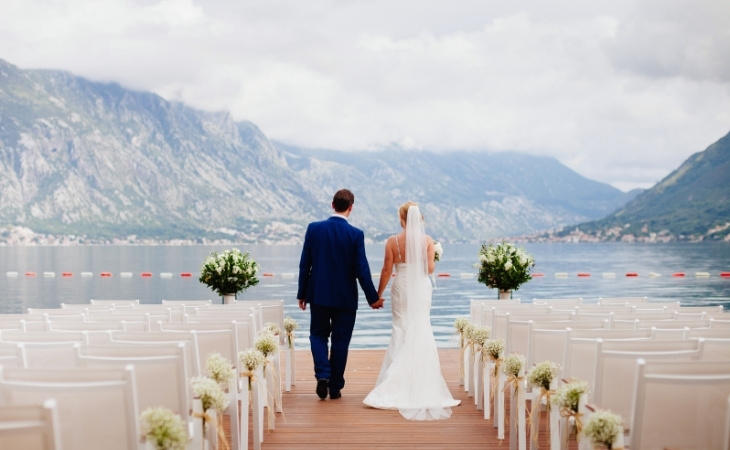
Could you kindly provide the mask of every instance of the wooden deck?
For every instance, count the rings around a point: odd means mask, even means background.
[[[285,449],[356,449],[389,448],[449,449],[509,449],[509,430],[505,431],[506,439],[502,441],[497,439],[497,431],[491,420],[484,420],[482,411],[477,411],[473,398],[469,398],[459,384],[458,363],[459,349],[441,349],[439,352],[443,373],[452,395],[463,402],[453,409],[452,417],[447,420],[418,422],[405,420],[397,411],[373,409],[365,406],[362,401],[375,384],[385,350],[351,350],[346,371],[346,385],[342,392],[342,398],[335,400],[321,400],[316,396],[311,353],[307,350],[296,350],[296,384],[291,391],[283,393],[283,413],[277,414],[276,430],[266,431],[262,450]],[[540,448],[549,448],[544,414],[539,437]]]

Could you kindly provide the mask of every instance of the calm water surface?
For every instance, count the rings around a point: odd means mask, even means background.
[[[29,307],[42,308],[59,307],[61,303],[88,303],[90,299],[138,299],[143,303],[160,303],[162,299],[221,299],[198,281],[199,269],[204,258],[212,251],[222,251],[225,247],[197,246],[115,246],[9,247],[0,247],[0,313],[20,313]],[[521,287],[513,296],[521,299],[575,297],[595,300],[599,297],[647,296],[652,300],[675,300],[684,304],[721,305],[730,310],[730,278],[719,277],[721,272],[730,272],[730,243],[622,244],[597,244],[524,244],[525,249],[535,257],[537,263],[534,272],[542,274]],[[445,245],[442,261],[437,264],[433,302],[432,321],[438,345],[444,347],[453,345],[453,322],[455,318],[468,315],[470,298],[496,298],[496,292],[478,283],[472,265],[477,259],[478,245],[470,244]],[[284,299],[287,313],[301,324],[296,345],[307,348],[308,313],[301,312],[296,305],[298,263],[301,246],[271,245],[238,246],[243,251],[248,251],[261,266],[260,283],[239,296],[239,300]],[[362,297],[352,348],[375,348],[388,346],[391,316],[388,308],[377,311],[370,310]],[[367,250],[372,272],[379,275],[384,245],[370,245]],[[686,273],[686,277],[673,277],[678,272]],[[141,277],[142,272],[152,273],[151,277]],[[112,275],[107,277],[99,276],[103,271]],[[626,273],[636,273],[637,277],[627,277]],[[578,278],[578,272],[591,275]],[[92,276],[82,276],[82,272],[91,272]]]

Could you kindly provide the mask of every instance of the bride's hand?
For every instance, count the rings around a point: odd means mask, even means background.
[[[379,309],[383,307],[384,303],[384,298],[380,297],[377,301],[371,304],[371,307],[374,309]]]

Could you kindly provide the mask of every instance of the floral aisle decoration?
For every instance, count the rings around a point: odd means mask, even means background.
[[[496,288],[501,292],[518,290],[520,286],[531,279],[531,269],[535,264],[534,258],[521,249],[510,243],[503,242],[497,245],[491,244],[483,244],[479,251],[479,260],[474,266],[478,271],[478,281],[490,288]]]
[[[220,415],[228,407],[229,401],[218,382],[212,378],[204,377],[193,377],[190,382],[194,398],[199,399],[202,407],[202,413],[193,413],[194,417],[198,417],[202,418],[203,426],[203,439],[218,439],[227,442],[223,428],[222,420],[216,420],[217,436],[206,436],[207,425],[214,419],[208,414],[209,409]]]
[[[580,401],[582,396],[588,393],[589,387],[588,382],[581,380],[573,380],[560,386],[552,396],[552,404],[559,408],[561,417],[566,419],[572,423],[572,428],[570,433],[566,433],[563,437],[563,443],[567,446],[567,442],[571,437],[578,438],[582,430],[582,414],[579,410]]]
[[[594,446],[602,446],[610,450],[617,450],[623,448],[623,433],[624,433],[622,417],[607,410],[598,410],[591,414],[584,427],[582,433],[592,442]]]
[[[496,377],[499,372],[500,365],[503,361],[502,355],[505,348],[505,344],[504,340],[500,338],[501,339],[491,339],[484,342],[483,350],[487,355],[495,364],[493,375]]]
[[[284,327],[286,332],[287,342],[290,350],[294,350],[294,344],[295,340],[294,335],[294,331],[298,329],[298,325],[297,321],[289,316],[284,318]]]
[[[548,416],[550,416],[551,395],[555,392],[551,388],[551,384],[555,381],[559,369],[559,365],[550,361],[544,361],[531,368],[527,375],[527,383],[535,389],[539,389],[539,394],[533,400],[530,414],[531,420],[531,435],[536,442],[538,436],[539,422],[540,418],[539,413],[543,398],[547,406]]]
[[[464,385],[464,354],[466,347],[465,328],[470,324],[470,320],[466,317],[460,317],[454,320],[454,326],[459,337],[459,369],[460,385]]]
[[[268,333],[274,336],[278,336],[281,334],[281,330],[278,324],[272,322],[268,322],[264,324],[264,328],[262,332]]]
[[[160,407],[156,408],[147,408],[141,413],[140,417],[143,435],[145,441],[157,450],[185,450],[188,442],[187,430],[180,416],[165,408]]]
[[[248,387],[249,393],[252,389],[252,384],[255,379],[255,374],[256,370],[264,365],[266,361],[266,357],[262,352],[255,348],[251,348],[244,351],[239,352],[238,357],[243,367],[247,370],[239,375],[248,379]]]
[[[504,358],[503,370],[508,379],[505,382],[504,390],[511,389],[511,401],[510,411],[511,415],[510,424],[511,429],[516,431],[515,434],[519,441],[518,448],[526,448],[525,409],[525,394],[523,382],[525,378],[524,373],[524,367],[526,359],[524,355],[517,353],[513,353]],[[503,438],[503,431],[502,424],[498,424],[498,438]],[[504,416],[505,409],[502,403],[500,417]]]
[[[206,370],[210,378],[214,380],[220,384],[222,388],[228,387],[228,383],[235,377],[235,371],[230,361],[223,357],[220,353],[214,352],[206,356]]]
[[[274,429],[275,421],[274,410],[277,402],[282,402],[278,395],[280,394],[279,377],[275,370],[269,369],[269,356],[273,355],[279,351],[279,338],[264,328],[255,341],[254,347],[264,355],[263,374],[267,384],[267,392],[268,426],[269,430]],[[270,389],[269,387],[269,381],[271,384]]]
[[[201,268],[200,282],[206,285],[222,296],[236,294],[256,285],[259,281],[256,275],[260,266],[250,256],[248,252],[242,253],[236,248],[224,251],[221,253],[213,252],[205,259]]]
[[[503,370],[507,378],[505,388],[511,384],[516,391],[519,383],[525,378],[519,374],[523,370],[526,359],[525,356],[518,353],[513,353],[504,358]]]

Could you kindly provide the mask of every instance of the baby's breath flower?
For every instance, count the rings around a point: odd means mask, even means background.
[[[527,376],[527,380],[530,385],[536,387],[540,387],[548,391],[552,381],[557,374],[559,367],[556,363],[549,361],[544,361],[531,368]]]
[[[614,443],[619,433],[623,433],[622,417],[607,410],[596,410],[589,418],[581,432],[595,445],[601,445],[609,447]]]
[[[517,353],[512,353],[506,357],[504,361],[503,370],[506,375],[518,376],[520,371],[523,367],[525,362],[525,356]]]
[[[484,326],[478,327],[480,326],[475,326],[471,333],[471,338],[474,343],[479,346],[483,346],[486,340],[489,338],[491,329],[490,327]]]
[[[566,408],[576,412],[578,411],[578,406],[580,395],[588,392],[589,387],[587,381],[578,380],[574,380],[559,387],[554,395],[551,397],[552,403],[561,408]]]
[[[203,410],[213,409],[221,413],[228,405],[228,400],[225,395],[218,382],[210,378],[204,377],[193,377],[190,382],[193,393],[196,398],[200,398],[202,404]]]
[[[264,324],[264,328],[261,332],[267,332],[273,335],[278,335],[282,332],[278,324],[272,322],[268,322]]]
[[[287,333],[290,333],[297,329],[298,329],[298,324],[296,320],[288,316],[284,318],[284,326]]]
[[[210,377],[219,383],[226,383],[236,375],[230,362],[218,353],[210,353],[206,359],[206,368]]]
[[[492,339],[485,341],[483,347],[491,359],[496,360],[501,356],[504,350],[505,346],[504,340],[500,339]]]
[[[266,357],[276,352],[279,348],[278,339],[273,335],[269,333],[261,333],[255,342],[255,348],[259,350]]]
[[[265,357],[263,353],[257,349],[252,348],[238,353],[239,360],[248,371],[254,371],[265,363]]]
[[[454,325],[456,329],[456,330],[460,332],[460,333],[464,331],[465,327],[470,323],[470,320],[466,317],[460,317],[456,319],[455,318]]]
[[[148,442],[151,442],[154,447],[158,450],[184,450],[187,446],[187,432],[182,420],[179,415],[175,414],[167,408],[160,407],[158,408],[148,408],[143,411],[140,416],[143,434]]]

